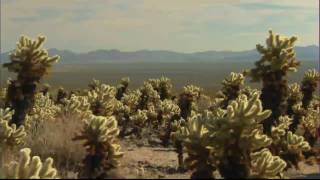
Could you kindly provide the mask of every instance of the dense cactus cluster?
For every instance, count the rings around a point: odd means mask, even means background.
[[[61,110],[61,108],[57,105],[56,105],[52,99],[51,99],[49,94],[44,95],[43,93],[39,93],[35,95],[35,100],[34,105],[30,112],[27,114],[26,119],[24,123],[25,127],[29,128],[33,127],[34,128],[43,123],[43,121],[54,121],[57,115]]]
[[[114,104],[116,92],[116,90],[114,87],[104,84],[97,80],[96,79],[93,83],[92,88],[88,93],[88,98],[90,105],[91,111],[92,111],[94,115],[109,116],[113,114]]]
[[[193,85],[185,85],[181,92],[174,92],[172,82],[169,78],[149,79],[143,82],[142,86],[136,89],[129,89],[130,78],[123,78],[116,87],[94,80],[89,84],[88,89],[67,91],[59,87],[55,98],[49,85],[44,84],[41,89],[37,88],[42,78],[59,58],[57,56],[49,57],[48,52],[42,48],[44,38],[40,37],[36,41],[22,36],[16,49],[10,56],[12,61],[3,65],[18,75],[16,80],[10,80],[8,86],[0,89],[0,149],[24,145],[26,137],[34,138],[45,123],[65,123],[71,119],[83,126],[74,137],[68,137],[72,143],[83,142],[86,154],[78,170],[78,178],[110,178],[113,170],[117,169],[124,154],[121,150],[120,140],[152,146],[174,147],[178,157],[178,171],[191,170],[191,178],[283,178],[286,170],[293,167],[298,169],[299,162],[311,156],[316,156],[315,144],[318,139],[317,130],[319,126],[320,100],[316,92],[320,76],[317,70],[308,70],[301,83],[287,84],[288,72],[296,72],[299,64],[295,57],[294,45],[296,37],[287,38],[276,35],[271,30],[265,46],[257,45],[257,51],[261,54],[261,58],[252,70],[241,73],[232,72],[222,82],[222,88],[212,97],[205,95],[203,88]],[[12,164],[4,171],[7,178],[57,178],[57,170],[52,167],[53,159],[49,158],[43,163],[38,156],[30,158],[31,149],[25,148],[20,151],[20,160]],[[248,75],[256,82],[262,81],[262,90],[254,89],[244,83]]]
[[[192,177],[197,178],[214,177],[213,172],[217,169],[224,178],[243,177],[241,178],[258,177],[265,178],[280,177],[280,174],[287,165],[280,157],[272,156],[268,149],[261,150],[261,148],[266,148],[272,143],[272,139],[263,133],[261,122],[270,116],[271,111],[262,109],[261,101],[259,99],[259,93],[255,92],[250,99],[245,95],[241,95],[235,100],[230,103],[226,109],[221,109],[215,113],[211,112],[204,114],[195,114],[185,123],[177,129],[179,130],[172,135],[176,138],[182,140],[184,146],[189,156],[185,159],[187,167],[194,170]],[[272,158],[273,162],[261,165],[261,159]]]

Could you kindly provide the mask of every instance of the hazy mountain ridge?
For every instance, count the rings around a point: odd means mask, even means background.
[[[48,50],[50,55],[60,55],[62,60],[59,62],[62,64],[86,64],[110,62],[197,62],[195,61],[204,62],[211,62],[224,60],[227,61],[235,61],[239,60],[248,61],[254,61],[258,60],[260,56],[256,50],[238,51],[209,51],[190,53],[183,53],[171,51],[157,50],[142,50],[130,52],[126,52],[118,50],[101,50],[91,51],[87,53],[77,53],[67,50],[59,50],[54,48]],[[296,47],[297,57],[300,60],[310,60],[314,61],[319,60],[319,46],[312,45],[310,46],[300,47]],[[9,62],[9,52],[1,53],[1,62]]]

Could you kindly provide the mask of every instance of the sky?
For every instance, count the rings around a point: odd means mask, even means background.
[[[258,44],[264,44],[270,28],[277,33],[288,36],[294,35],[298,36],[297,46],[319,45],[319,0],[314,0],[1,0],[1,51],[5,52],[15,48],[15,44],[21,35],[25,35],[35,38],[39,35],[44,35],[48,38],[44,47],[70,50],[76,52],[86,52],[101,49],[118,49],[124,51],[149,50],[167,50],[181,52],[195,52],[213,50],[229,50],[238,51],[252,49]]]

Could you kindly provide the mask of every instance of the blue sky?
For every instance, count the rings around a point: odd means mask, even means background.
[[[7,51],[13,49],[17,40],[22,34],[33,37],[40,35],[47,36],[46,47],[71,50],[77,52],[85,52],[98,49],[119,49],[125,51],[132,51],[144,49],[170,50],[182,52],[191,52],[213,50],[231,50],[235,51],[253,49],[257,43],[264,43],[270,29],[278,33],[288,36],[295,35],[299,37],[297,45],[302,46],[319,44],[319,0],[313,0],[182,0],[52,0],[1,0],[1,51]]]

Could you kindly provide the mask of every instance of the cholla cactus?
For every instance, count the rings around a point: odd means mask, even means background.
[[[309,131],[311,135],[315,138],[317,137],[317,133],[316,131],[319,126],[320,128],[320,121],[319,116],[320,112],[319,109],[316,110],[309,108],[306,114],[307,115],[302,118],[302,122],[301,123],[304,128],[308,131]]]
[[[121,100],[122,103],[130,108],[131,110],[136,111],[138,108],[139,104],[142,94],[139,90],[134,90],[136,91],[132,91],[124,95],[122,99]]]
[[[219,92],[218,95],[220,97],[224,99],[224,100],[222,103],[222,108],[226,108],[229,102],[230,101],[235,99],[239,96],[240,92],[241,89],[244,84],[245,78],[243,74],[241,73],[237,73],[231,72],[231,73],[228,77],[224,79],[222,83],[223,87],[222,91]]]
[[[91,105],[91,109],[94,115],[109,116],[113,114],[114,107],[115,103],[115,97],[116,89],[113,87],[105,84],[99,83],[101,84],[98,83],[93,90],[89,91],[88,94],[88,99]]]
[[[260,176],[264,175],[263,172],[268,172],[272,170],[271,166],[272,162],[265,167],[256,167],[256,170],[252,169],[254,166],[258,166],[255,161],[252,161],[250,155],[258,151],[271,145],[272,139],[263,133],[263,128],[261,124],[264,120],[270,116],[271,112],[268,110],[263,110],[261,102],[259,99],[260,93],[256,91],[249,98],[243,94],[230,103],[226,110],[222,109],[218,109],[213,112],[208,111],[202,115],[194,115],[185,122],[175,123],[178,129],[173,135],[174,138],[182,141],[188,155],[186,162],[189,168],[195,169],[193,177],[213,177],[212,173],[216,167],[224,178],[246,178],[254,176],[258,173]],[[275,176],[282,171],[284,167],[275,172]],[[266,158],[259,155],[260,159]],[[270,158],[277,158],[272,156]]]
[[[157,107],[160,106],[161,98],[160,100],[160,95],[158,93],[149,82],[144,82],[144,84],[142,88],[140,88],[140,92],[141,94],[138,106],[138,109],[148,109],[148,107],[152,105]]]
[[[271,112],[268,110],[263,110],[259,97],[260,93],[256,92],[248,99],[246,95],[240,95],[236,100],[231,102],[226,111],[220,110],[216,117],[212,116],[208,122],[208,128],[214,138],[213,145],[218,156],[221,160],[218,166],[220,174],[225,178],[240,177],[244,178],[250,176],[250,161],[248,153],[256,151],[271,144],[272,140],[262,132],[262,127],[260,123],[270,116]]]
[[[279,125],[277,126],[273,126],[271,132],[272,132],[271,136],[273,140],[273,143],[277,144],[281,143],[282,137],[284,137],[289,129],[289,128],[292,123],[292,119],[287,116],[280,116],[279,119]]]
[[[132,122],[130,120],[130,116],[136,112],[137,112],[141,94],[142,93],[138,90],[133,91],[129,92],[122,97],[121,101],[116,101],[114,111],[114,113],[117,119],[118,123],[121,128],[119,136],[122,137],[126,136],[128,132],[127,131],[130,126]]]
[[[83,161],[84,165],[83,170],[80,175],[87,178],[102,178],[108,176],[108,171],[115,168],[119,165],[119,159],[124,155],[120,150],[120,146],[117,141],[117,137],[119,132],[116,119],[112,116],[109,117],[97,116],[92,115],[86,122],[83,130],[81,134],[75,137],[74,140],[81,140],[85,141],[84,146],[86,149],[88,154]]]
[[[71,95],[70,99],[65,99],[64,102],[65,105],[60,107],[60,110],[59,115],[66,116],[76,116],[81,119],[83,120],[84,119],[91,115],[92,113],[90,109],[90,104],[88,100],[88,97],[84,96],[81,96]]]
[[[251,154],[252,162],[252,168],[253,174],[250,178],[269,179],[273,179],[278,178],[283,176],[282,173],[286,166],[286,162],[282,160],[279,156],[273,156],[270,151],[266,148],[265,148],[260,151]]]
[[[161,105],[160,109],[162,117],[163,122],[167,122],[171,120],[172,118],[172,117],[176,116],[180,114],[180,109],[178,105],[176,104],[171,100],[165,100],[161,102]]]
[[[55,104],[51,99],[49,95],[50,94],[44,95],[42,93],[38,93],[35,97],[35,102],[34,106],[29,114],[26,118],[25,123],[24,123],[26,127],[30,127],[32,123],[33,124],[41,124],[44,120],[49,121],[53,121],[60,110],[60,107],[56,105]]]
[[[180,95],[178,104],[180,108],[181,112],[181,114],[180,114],[182,118],[186,119],[190,116],[192,111],[197,109],[195,101],[197,101],[200,97],[202,93],[203,90],[199,87],[192,85],[188,85],[183,88],[183,92]]]
[[[295,83],[288,86],[288,115],[292,115],[293,113],[292,105],[293,106],[297,104],[302,101],[303,95],[301,91],[300,85],[297,83]]]
[[[310,103],[308,110],[305,110],[302,108],[302,105],[300,105],[297,109],[297,111],[303,109],[304,111],[304,116],[302,116],[301,121],[299,125],[298,129],[300,129],[301,134],[298,134],[303,136],[308,142],[311,147],[315,147],[314,146],[316,143],[318,138],[317,133],[317,128],[319,128],[320,126],[320,121],[319,116],[320,112],[320,108],[313,108]]]
[[[296,135],[291,132],[288,132],[286,139],[288,143],[288,148],[289,152],[297,152],[306,151],[310,150],[310,146],[309,146],[308,142],[306,142],[302,136],[300,136]]]
[[[18,126],[22,125],[27,113],[28,113],[33,106],[35,93],[37,85],[43,76],[47,74],[50,67],[59,60],[59,56],[49,57],[47,50],[42,48],[42,46],[45,40],[45,37],[41,36],[36,40],[32,40],[27,37],[22,36],[17,44],[17,47],[14,52],[10,54],[11,62],[3,64],[4,67],[8,68],[9,71],[17,73],[17,79],[10,82],[8,90],[7,98],[8,102],[15,111],[12,119],[10,123],[14,123]]]
[[[161,121],[161,126],[164,131],[165,132],[160,133],[160,138],[162,141],[162,145],[164,146],[168,146],[169,144],[170,139],[172,130],[172,123],[176,120],[180,119],[180,109],[178,105],[176,104],[171,100],[165,100],[161,102],[160,112],[161,116],[162,123]]]
[[[122,78],[121,81],[120,85],[117,87],[116,99],[118,100],[122,100],[121,99],[123,96],[127,91],[127,90],[130,80],[127,76],[126,78]]]
[[[0,108],[0,118],[1,120],[10,121],[12,117],[13,113],[13,111],[8,108],[4,109]]]
[[[165,77],[161,77],[160,79],[150,79],[146,82],[148,82],[153,86],[154,90],[155,90],[159,93],[160,97],[161,100],[170,99],[172,95],[171,90],[172,92],[172,87],[173,87],[172,83],[170,79]]]
[[[177,131],[173,133],[173,137],[177,140],[181,140],[182,141],[188,155],[187,159],[185,160],[185,164],[187,168],[193,170],[191,177],[196,179],[201,178],[214,178],[213,172],[216,168],[215,166],[214,159],[212,156],[214,151],[211,145],[211,134],[206,127],[206,123],[205,119],[199,114],[195,114],[188,119],[184,126],[178,125],[180,126]],[[179,122],[182,123],[184,122]]]
[[[292,122],[292,119],[287,116],[280,116],[279,121],[279,125],[272,127],[272,131],[271,136],[273,140],[273,142],[270,148],[273,153],[280,156],[287,163],[287,167],[285,168],[289,168],[293,166],[297,168],[298,170],[298,162],[303,158],[302,153],[310,150],[310,147],[307,141],[304,140],[303,136],[301,136],[294,134],[290,131],[289,132],[289,127]]]
[[[20,157],[19,162],[13,162],[8,166],[7,167],[5,171],[5,178],[10,179],[56,179],[58,178],[57,174],[57,170],[53,167],[53,159],[49,157],[44,161],[46,162],[42,162],[39,156],[33,156],[31,159],[30,155],[31,151],[29,148],[25,148],[20,150]]]
[[[24,140],[26,136],[27,135],[25,131],[24,126],[20,126],[17,128],[15,124],[9,125],[9,122],[12,116],[13,112],[8,109],[9,108],[5,109],[0,109],[0,144],[3,145],[10,147],[13,147],[19,145],[24,144]]]
[[[135,134],[138,138],[141,138],[141,133],[143,128],[144,128],[146,123],[148,119],[147,110],[140,110],[139,108],[139,110],[130,116],[129,118],[133,125],[133,128],[131,133]]]
[[[305,111],[300,105],[302,101],[303,97],[303,95],[301,91],[300,85],[296,83],[289,85],[288,92],[288,99],[287,101],[288,105],[287,114],[291,117],[293,118],[292,124],[290,126],[290,131],[295,132],[301,120],[305,113]]]
[[[311,148],[308,142],[304,140],[304,138],[305,137],[294,134],[290,131],[289,131],[285,137],[284,141],[281,143],[284,143],[283,147],[284,151],[282,152],[280,156],[287,162],[288,166],[288,168],[293,166],[298,169],[299,169],[298,163],[303,157],[303,152],[307,152],[311,150]]]
[[[267,46],[257,45],[257,50],[262,56],[260,60],[256,63],[256,67],[252,69],[250,73],[253,81],[263,81],[263,86],[261,98],[264,109],[269,109],[272,111],[272,115],[265,121],[263,122],[264,126],[264,131],[270,134],[271,132],[271,127],[276,124],[276,122],[281,115],[285,115],[287,111],[288,86],[287,83],[287,72],[295,72],[300,63],[296,60],[294,48],[294,44],[297,39],[297,37],[288,38],[273,34],[273,32],[269,31],[270,34],[268,39],[266,41]]]
[[[320,80],[320,74],[317,70],[313,69],[311,71],[311,69],[306,72],[305,73],[304,80],[303,78],[301,90],[303,94],[303,101],[302,99],[303,107],[306,108],[307,108],[312,100],[315,90],[316,92],[317,85]]]

